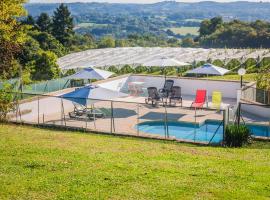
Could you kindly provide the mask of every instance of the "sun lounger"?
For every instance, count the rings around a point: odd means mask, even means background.
[[[95,119],[91,116],[86,114],[82,114],[82,115],[77,113],[73,111],[74,112],[69,112],[69,118],[72,119],[82,121],[89,120],[93,120]]]
[[[191,108],[202,108],[205,103],[206,97],[206,92],[207,94],[206,90],[197,90],[196,93],[195,101],[193,103],[192,101]]]

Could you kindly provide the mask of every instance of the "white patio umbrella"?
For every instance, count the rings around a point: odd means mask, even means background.
[[[91,105],[95,103],[96,102],[104,100],[112,100],[116,98],[129,96],[127,94],[101,87],[99,86],[89,85],[84,87],[83,87],[74,91],[60,96],[60,97],[71,101],[85,106]]]
[[[155,67],[153,66],[165,68],[168,67],[174,67],[174,66],[178,67],[191,65],[189,63],[181,62],[175,59],[166,57],[160,57],[162,58],[158,58],[150,61],[143,64],[143,66],[150,67]],[[166,79],[166,73],[164,73],[165,75],[165,81]]]
[[[207,63],[208,64],[204,64],[204,65],[199,67],[192,70],[187,71],[186,73],[189,74],[204,74],[208,76],[209,75],[217,75],[222,76],[229,72],[230,71],[224,68],[220,67]]]
[[[64,78],[69,79],[82,79],[86,80],[91,79],[89,80],[94,79],[101,80],[106,79],[112,76],[114,73],[107,71],[99,69],[92,67],[87,67],[89,68],[85,68],[79,71],[74,74]]]
[[[207,63],[199,67],[192,70],[187,71],[186,73],[189,74],[202,74],[207,75],[207,83],[208,81],[208,75],[215,75],[222,76],[229,72],[231,70],[228,70],[224,68],[213,65],[209,63]],[[207,106],[208,104],[208,90],[207,92]]]
[[[154,66],[165,67],[181,66],[185,66],[190,65],[189,63],[181,62],[175,59],[166,57],[160,57],[162,58],[155,59],[150,61],[143,64],[143,66],[150,67]]]

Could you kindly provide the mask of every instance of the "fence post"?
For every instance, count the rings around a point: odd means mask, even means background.
[[[63,100],[62,96],[61,99],[61,125],[63,125],[63,121],[65,126],[66,128],[66,123],[65,114]]]
[[[139,104],[137,104],[137,136],[139,136]]]
[[[227,117],[226,111],[227,110],[223,110],[223,145],[224,145],[226,130],[227,122],[226,115]]]
[[[241,111],[241,102],[239,102],[238,106],[238,110],[237,123],[239,127],[240,125]]]
[[[196,132],[197,126],[196,121],[197,123],[197,111],[196,107],[194,107],[195,111],[195,120],[194,127],[195,125],[194,134],[194,143],[196,140]]]
[[[38,95],[38,126],[40,123],[40,118],[39,120],[40,114],[39,115],[40,112],[40,101],[39,103],[40,97]]]
[[[114,112],[113,105],[113,101],[111,101],[111,133],[115,132],[115,128],[114,119]]]

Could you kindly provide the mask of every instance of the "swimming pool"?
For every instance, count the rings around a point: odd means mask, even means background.
[[[205,123],[200,125],[192,123],[180,122],[168,122],[168,126],[169,136],[178,139],[189,141],[198,142],[205,142],[207,143],[211,141],[211,143],[221,143],[223,136],[223,125],[219,126],[221,122],[217,121],[206,121]],[[137,128],[142,132],[150,134],[154,134],[162,136],[165,136],[164,122],[159,121],[151,122],[145,122],[138,124],[136,128]],[[269,128],[266,126],[257,125],[253,125],[249,124],[248,126],[254,136],[258,136],[269,137]]]

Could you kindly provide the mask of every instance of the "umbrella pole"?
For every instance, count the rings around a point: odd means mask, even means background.
[[[206,91],[207,91],[207,109],[208,107],[209,98],[208,94],[209,96],[208,91],[208,87]],[[208,75],[207,73],[207,86],[209,86],[209,82]]]

